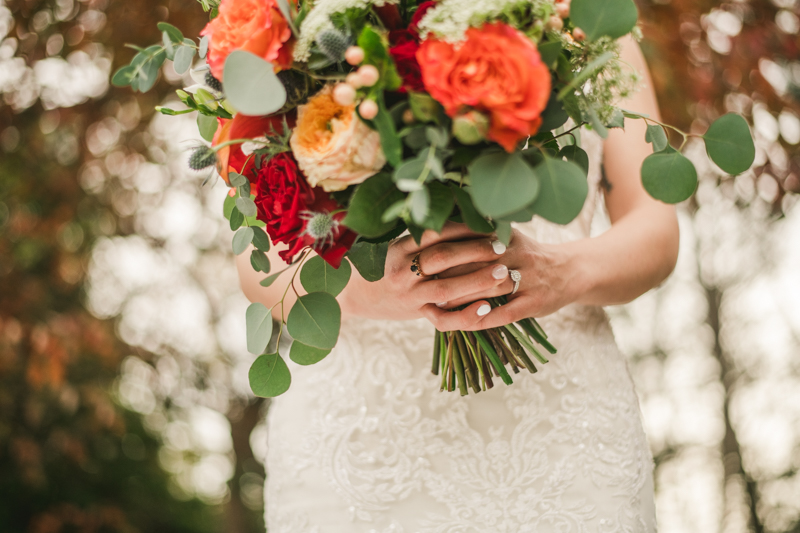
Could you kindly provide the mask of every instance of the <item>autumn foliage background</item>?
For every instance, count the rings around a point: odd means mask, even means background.
[[[229,250],[230,233],[221,222],[222,189],[198,186],[203,178],[184,169],[193,121],[154,116],[153,107],[173,98],[181,78],[167,65],[156,88],[144,96],[108,86],[108,75],[135,53],[124,44],[158,42],[157,22],[164,20],[195,36],[207,18],[195,0],[0,0],[0,459],[0,532],[263,532],[261,497],[264,405],[249,395],[245,379],[248,362],[240,319],[243,307]],[[759,153],[754,170],[736,178],[724,178],[706,162],[697,195],[682,206],[683,249],[680,268],[665,287],[628,307],[611,310],[622,346],[630,356],[656,461],[659,522],[661,532],[800,531],[800,297],[789,273],[800,271],[797,195],[800,190],[800,6],[796,0],[707,1],[703,0],[639,1],[646,51],[665,121],[699,133],[726,110],[743,113],[753,125]],[[704,162],[702,151],[688,147],[696,161]]]

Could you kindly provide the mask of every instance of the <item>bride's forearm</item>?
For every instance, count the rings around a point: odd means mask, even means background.
[[[566,254],[573,273],[571,277],[578,286],[576,303],[601,306],[627,303],[663,282],[673,270],[677,260],[679,235],[673,207],[661,204],[656,207],[649,205],[633,210],[620,219],[605,233],[597,237],[564,244],[561,251]]]

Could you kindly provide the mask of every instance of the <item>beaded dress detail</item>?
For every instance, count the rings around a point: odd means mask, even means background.
[[[321,363],[307,368],[288,362],[294,379],[289,392],[273,400],[268,416],[267,480],[265,494],[268,533],[650,533],[655,531],[651,454],[643,430],[638,402],[625,360],[616,345],[606,314],[600,308],[571,305],[539,321],[559,351],[535,374],[511,374],[515,384],[506,387],[498,378],[493,389],[466,397],[439,391],[440,379],[430,373],[434,329],[426,320],[399,322],[354,318],[343,322],[338,345]],[[589,195],[579,218],[564,227],[537,218],[516,227],[538,241],[556,243],[588,238],[600,196],[602,141],[592,133],[583,131],[583,146],[590,155]]]

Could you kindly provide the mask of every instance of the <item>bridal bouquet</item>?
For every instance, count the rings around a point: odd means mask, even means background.
[[[267,275],[261,284],[269,287],[286,269],[273,268],[266,255],[271,242],[289,246],[279,256],[295,270],[280,302],[282,321],[294,339],[288,356],[301,366],[320,362],[338,342],[341,312],[335,297],[347,285],[353,265],[367,281],[381,279],[389,241],[408,231],[418,242],[425,230],[441,231],[448,219],[462,222],[477,233],[493,233],[508,244],[512,222],[526,222],[536,215],[557,224],[567,224],[581,212],[587,193],[588,156],[580,146],[580,127],[587,126],[603,137],[632,119],[645,120],[654,151],[640,169],[644,188],[655,198],[673,204],[689,198],[697,186],[695,166],[668,142],[667,128],[686,141],[690,134],[614,104],[636,88],[637,76],[621,62],[618,38],[636,31],[637,11],[632,0],[446,0],[418,2],[411,0],[199,0],[211,19],[196,42],[168,23],[159,23],[163,42],[143,49],[111,81],[144,92],[152,87],[165,60],[171,60],[177,73],[190,73],[196,84],[176,92],[186,109],[158,109],[168,115],[196,112],[200,134],[209,144],[195,148],[188,163],[195,170],[213,167],[231,189],[224,208],[234,234],[232,251],[241,255],[252,245],[251,267]],[[493,386],[493,376],[510,385],[509,369],[536,371],[532,358],[546,364],[543,352],[556,353],[541,326],[532,318],[500,328],[473,332],[436,332],[431,370],[441,376],[441,389],[479,392]],[[271,309],[254,302],[246,312],[248,350],[259,356],[250,370],[250,383],[256,395],[270,397],[287,391],[292,377],[280,353],[265,353],[272,334]],[[756,151],[746,121],[730,113],[714,122],[703,137],[710,158],[727,173],[738,174],[750,168]],[[297,292],[296,277],[305,290],[287,314],[282,303],[290,290]],[[415,261],[410,270],[421,275],[420,265]],[[505,297],[491,303],[504,306]]]

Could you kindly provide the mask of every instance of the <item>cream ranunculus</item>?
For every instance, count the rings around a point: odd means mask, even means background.
[[[329,86],[309,100],[308,104],[298,107],[298,119],[290,141],[291,148],[300,168],[312,187],[321,187],[326,191],[337,191],[362,182],[377,173],[385,164],[386,160],[380,145],[380,135],[361,121],[356,114],[354,105],[346,106],[339,105],[332,99],[332,88]]]

